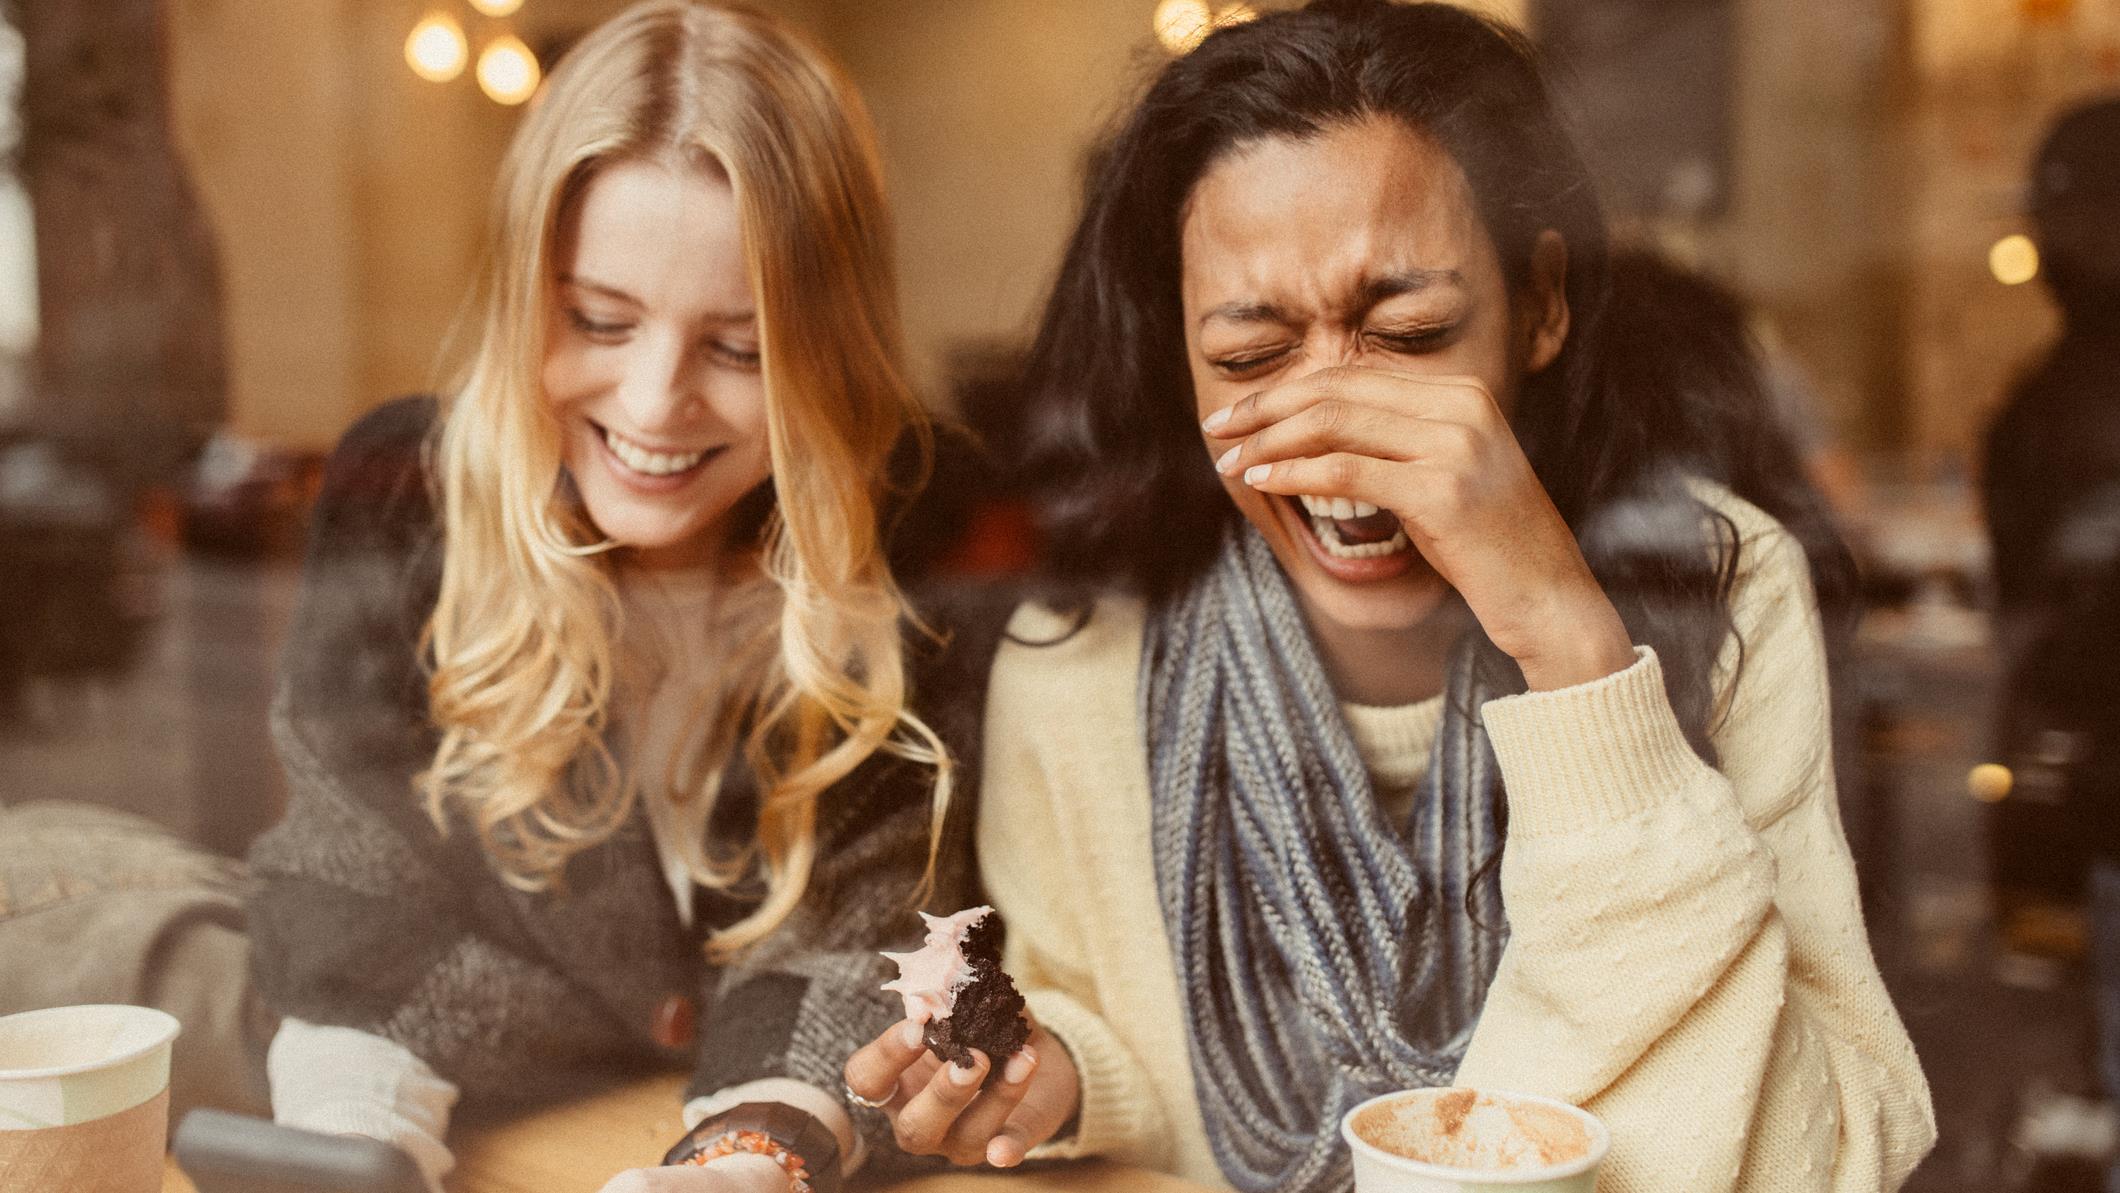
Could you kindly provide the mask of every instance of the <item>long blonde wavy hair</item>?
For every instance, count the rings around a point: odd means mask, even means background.
[[[950,766],[939,739],[908,710],[901,631],[910,614],[888,571],[878,531],[889,455],[909,431],[927,449],[929,426],[904,376],[886,209],[870,124],[856,92],[822,52],[776,20],[743,6],[649,0],[596,29],[559,63],[514,139],[497,182],[493,227],[478,289],[457,332],[459,365],[431,453],[443,510],[443,580],[425,638],[438,751],[420,781],[429,814],[446,830],[453,811],[470,823],[502,876],[526,890],[550,887],[573,855],[606,839],[632,814],[637,789],[607,746],[622,617],[604,540],[579,509],[563,470],[562,431],[539,390],[559,226],[598,169],[622,160],[721,170],[735,191],[756,305],[775,503],[761,534],[761,566],[778,592],[777,613],[760,622],[765,665],[704,682],[703,714],[750,726],[740,742],[761,796],[754,838],[739,858],[715,863],[689,849],[695,879],[724,890],[756,870],[765,890],[755,911],[711,937],[709,950],[724,957],[767,936],[797,907],[815,865],[819,795],[881,748],[935,769],[928,880],[949,796]],[[684,819],[703,838],[709,806],[696,806]]]

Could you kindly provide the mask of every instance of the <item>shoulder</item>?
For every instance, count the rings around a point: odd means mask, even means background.
[[[1754,826],[1772,823],[1802,800],[1830,793],[1830,688],[1822,625],[1813,593],[1807,556],[1794,536],[1770,514],[1719,485],[1695,480],[1689,486],[1711,515],[1724,521],[1723,546],[1737,552],[1730,602],[1732,633],[1715,661],[1715,703],[1710,732],[1726,775]]]
[[[409,396],[390,401],[361,417],[341,438],[333,450],[328,468],[337,472],[342,481],[413,471],[424,472],[424,454],[427,441],[439,418],[439,403],[431,396]]]
[[[993,657],[1004,635],[1014,601],[1013,592],[987,584],[940,581],[915,584],[905,594],[914,621],[907,634],[906,658],[911,707],[960,757],[972,754]]]
[[[1049,714],[1080,711],[1116,700],[1130,710],[1137,681],[1146,611],[1142,601],[1130,597],[1104,596],[1082,610],[1057,609],[1033,600],[1016,607],[994,660],[989,703],[989,717],[1045,717]]]
[[[1694,476],[1685,482],[1688,493],[1722,526],[1714,538],[1723,551],[1736,551],[1736,576],[1731,595],[1734,615],[1741,617],[1745,604],[1769,594],[1799,589],[1807,599],[1810,591],[1809,563],[1802,546],[1781,522],[1765,511],[1717,482]]]
[[[1016,606],[1008,622],[1001,654],[1011,661],[1027,667],[1060,669],[1100,664],[1114,659],[1137,660],[1147,609],[1139,598],[1106,594],[1082,609],[1060,609],[1032,599]]]
[[[405,541],[432,528],[435,506],[426,455],[428,440],[438,418],[438,403],[432,397],[408,397],[389,402],[362,417],[341,438],[327,462],[315,518],[321,533],[353,534],[361,540],[383,539]]]

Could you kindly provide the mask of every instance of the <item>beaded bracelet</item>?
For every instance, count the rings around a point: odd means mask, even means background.
[[[663,1159],[665,1165],[702,1165],[724,1156],[742,1153],[761,1155],[773,1160],[789,1176],[791,1193],[838,1193],[843,1180],[842,1160],[837,1139],[818,1119],[792,1106],[778,1103],[745,1103],[711,1116],[694,1127]]]
[[[702,1166],[714,1159],[739,1153],[747,1153],[765,1156],[780,1165],[789,1177],[791,1193],[814,1193],[806,1161],[774,1138],[760,1131],[738,1130],[728,1132],[704,1142],[699,1149],[684,1161],[685,1165]]]

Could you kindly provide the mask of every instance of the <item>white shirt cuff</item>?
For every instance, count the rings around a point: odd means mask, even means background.
[[[443,1141],[459,1091],[408,1050],[387,1038],[352,1028],[318,1025],[291,1018],[283,1021],[268,1050],[267,1067],[274,1120],[279,1124],[323,1133],[360,1135],[386,1142],[405,1152],[419,1168],[432,1193],[442,1193],[442,1178],[455,1167],[453,1155]]]

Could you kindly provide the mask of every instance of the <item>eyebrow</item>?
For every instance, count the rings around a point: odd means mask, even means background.
[[[559,277],[560,284],[589,291],[635,305],[641,305],[639,299],[620,288],[569,273],[563,273]]]
[[[1456,269],[1417,269],[1398,271],[1366,281],[1357,292],[1357,309],[1367,310],[1391,298],[1420,291],[1439,284],[1463,286],[1463,275]],[[1196,322],[1201,326],[1216,318],[1239,323],[1287,323],[1292,320],[1285,309],[1271,302],[1239,300],[1218,305],[1204,312]]]
[[[596,293],[637,307],[645,305],[635,296],[620,288],[566,272],[558,277],[559,284]],[[747,308],[729,311],[707,312],[704,321],[714,323],[739,323],[755,319],[756,312]]]

